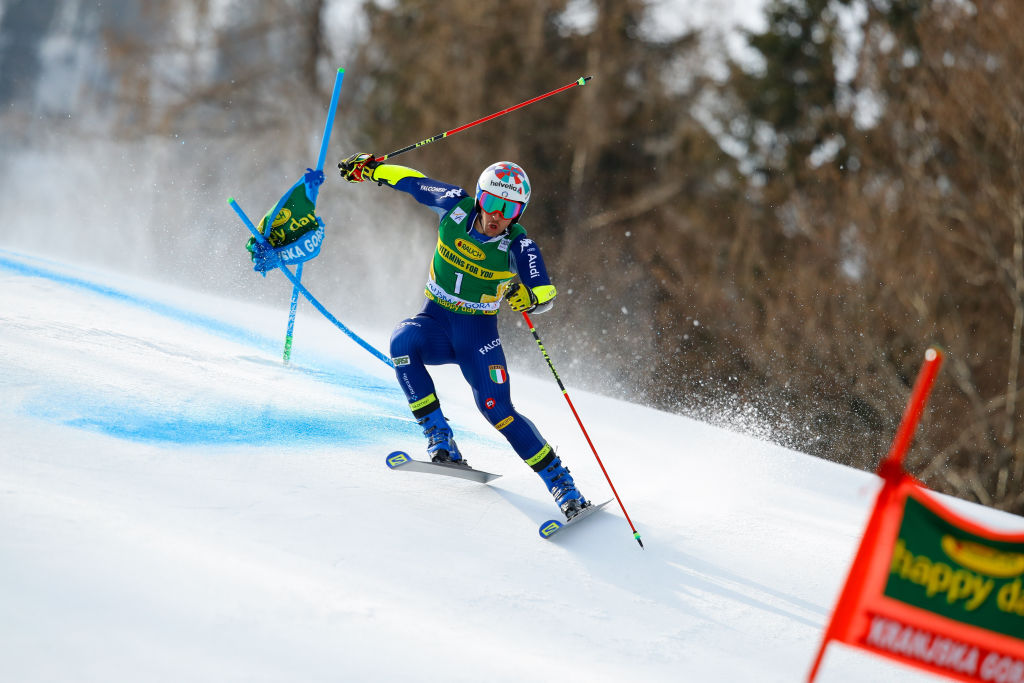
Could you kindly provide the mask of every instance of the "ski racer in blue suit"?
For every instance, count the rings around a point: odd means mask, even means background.
[[[503,297],[513,310],[540,313],[550,308],[557,292],[549,279],[540,250],[518,221],[530,200],[531,186],[524,169],[507,161],[494,163],[481,173],[474,195],[469,195],[463,188],[433,179],[411,168],[377,162],[371,154],[354,154],[338,164],[343,179],[355,183],[370,180],[408,194],[435,212],[439,218],[438,237],[424,294],[427,299],[419,313],[398,323],[391,338],[390,353],[400,385],[428,441],[428,454],[432,461],[469,466],[457,447],[451,428],[442,413],[435,386],[426,366],[456,363],[472,389],[478,410],[507,440],[522,460],[539,474],[568,520],[590,504],[578,490],[570,473],[533,423],[513,407],[506,361],[498,331],[497,314]]]

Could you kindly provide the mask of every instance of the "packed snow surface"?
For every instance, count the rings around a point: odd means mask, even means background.
[[[646,547],[639,548],[616,502],[555,540],[541,540],[537,525],[559,513],[538,479],[479,414],[457,368],[438,368],[435,375],[444,406],[471,464],[504,475],[489,485],[388,469],[383,460],[392,449],[420,455],[424,444],[389,368],[349,340],[308,306],[300,306],[291,365],[280,362],[290,287],[277,273],[253,286],[281,289],[281,307],[254,306],[0,248],[0,661],[8,681],[759,681],[797,682],[805,677],[878,488],[876,477],[730,431],[571,388],[569,392]],[[552,377],[529,377],[511,367],[514,400],[557,448],[589,498],[610,499],[611,491]],[[818,679],[821,683],[932,680],[921,673],[833,644]],[[956,501],[958,509],[989,525],[1020,530],[1024,519]],[[556,367],[572,353],[536,319]],[[389,329],[357,331],[386,352]]]

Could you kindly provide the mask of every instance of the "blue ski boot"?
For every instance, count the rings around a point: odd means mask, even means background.
[[[459,451],[450,428],[439,408],[417,420],[428,440],[427,454],[431,462],[453,464],[465,466],[469,466]]]
[[[567,520],[571,519],[590,504],[577,489],[569,470],[562,465],[559,458],[555,457],[549,465],[538,473],[544,481],[560,509],[565,515]]]

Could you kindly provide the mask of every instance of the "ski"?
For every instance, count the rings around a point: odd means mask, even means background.
[[[443,475],[475,481],[481,483],[487,483],[503,475],[501,475],[474,469],[470,467],[445,463],[438,463],[416,460],[403,451],[394,451],[386,457],[386,464],[390,469]]]
[[[614,499],[610,499],[598,504],[592,504],[588,506],[568,521],[563,521],[552,519],[547,521],[540,525],[538,532],[542,538],[549,539],[564,528],[571,526],[601,509]]]

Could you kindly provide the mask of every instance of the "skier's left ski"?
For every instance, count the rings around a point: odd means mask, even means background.
[[[598,504],[592,504],[586,507],[568,521],[563,521],[552,519],[547,521],[540,525],[538,532],[542,538],[548,539],[565,528],[573,525],[602,508],[614,499],[610,499]]]
[[[436,463],[412,459],[408,454],[402,451],[395,451],[387,456],[386,461],[387,466],[394,470],[400,469],[406,471],[438,474],[466,479],[482,483],[487,483],[503,475],[473,469],[469,466],[444,463]]]

